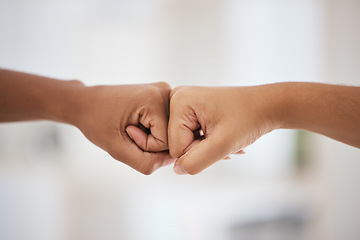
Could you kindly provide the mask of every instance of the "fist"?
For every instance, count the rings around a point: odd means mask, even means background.
[[[170,88],[168,84],[164,83],[154,83],[156,84],[87,87],[82,90],[80,104],[77,121],[74,125],[78,127],[89,140],[106,151],[114,158],[128,165],[144,174],[149,174],[162,166],[174,162],[168,152],[168,138],[167,131],[168,127],[169,105],[169,98]]]
[[[269,113],[271,109],[266,109],[267,104],[263,102],[266,98],[266,89],[262,86],[255,87],[180,87],[171,91],[170,98],[169,141],[170,153],[172,157],[177,158],[174,169],[177,174],[197,174],[217,161],[228,157],[228,155],[236,153],[242,153],[244,148],[252,143],[264,134],[274,129],[274,125]]]

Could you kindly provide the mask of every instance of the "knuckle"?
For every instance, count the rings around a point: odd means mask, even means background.
[[[177,158],[181,157],[182,153],[178,148],[175,148],[170,146],[169,150],[169,154],[172,156],[170,157]]]
[[[147,108],[154,109],[159,109],[159,107],[160,105],[162,109],[164,105],[164,101],[161,93],[158,89],[158,88],[152,85],[147,85],[141,89],[138,94],[140,102]]]
[[[170,93],[170,104],[177,104],[180,102],[185,101],[189,101],[189,98],[193,98],[195,96],[194,94],[197,90],[196,91],[197,87],[181,86],[174,88]]]
[[[157,87],[151,85],[151,87],[150,85],[148,89],[147,87],[146,94],[149,98],[150,97],[151,100],[149,101],[152,102],[154,104],[163,104],[163,99],[161,93]]]
[[[152,170],[148,168],[144,169],[141,169],[140,172],[145,175],[150,175],[152,172]]]
[[[167,137],[166,139],[165,139],[162,141],[157,140],[157,145],[151,148],[153,149],[150,150],[159,152],[169,150]]]
[[[75,85],[84,86],[84,85],[81,81],[77,79],[73,79],[73,80],[68,81]]]
[[[152,95],[158,92],[158,90],[156,86],[152,85],[145,85],[147,86],[143,88],[143,89],[146,94]]]
[[[166,90],[170,90],[171,88],[171,87],[167,82],[162,81],[155,83],[162,89]]]
[[[171,90],[170,95],[170,99],[172,100],[177,94],[178,96],[181,91],[182,90],[187,87],[181,86],[177,87],[175,87],[175,88]]]

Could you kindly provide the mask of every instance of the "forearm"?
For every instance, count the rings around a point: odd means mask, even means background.
[[[354,87],[314,83],[280,83],[273,84],[275,104],[279,107],[277,113],[277,119],[280,128],[291,129],[303,129],[322,134],[329,137],[347,144],[360,148],[360,87]]]
[[[71,123],[76,116],[76,112],[79,105],[78,93],[85,87],[80,81],[63,81],[35,75],[1,69],[0,70],[0,122],[22,121],[29,120],[51,120],[60,122]]]

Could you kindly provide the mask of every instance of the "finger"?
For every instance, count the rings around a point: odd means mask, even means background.
[[[168,96],[171,90],[171,86],[168,83],[164,82],[154,82],[156,83],[151,83],[150,85],[158,87],[159,89],[167,91],[167,94]]]
[[[153,134],[148,134],[136,126],[132,125],[130,125],[126,127],[126,131],[129,136],[134,142],[138,147],[144,151],[151,152],[157,152],[167,150],[168,148],[167,144],[160,140],[154,138]]]
[[[217,132],[215,131],[209,136],[205,139],[201,141],[193,147],[178,159],[175,163],[174,171],[178,174],[185,174],[187,173],[193,175],[198,173],[218,161],[228,156],[231,151],[231,145],[226,142],[221,136],[221,132]]]
[[[156,87],[158,94],[156,94],[151,102],[147,105],[147,109],[143,115],[141,116],[139,120],[141,124],[150,129],[150,134],[146,136],[146,141],[138,145],[145,151],[150,151],[155,152],[159,151],[168,150],[168,130],[169,108],[169,100],[170,86],[166,83],[161,82],[152,84],[152,85]],[[145,139],[142,136],[141,140]],[[133,139],[136,143],[138,142]],[[130,132],[134,131],[132,129]]]
[[[169,148],[171,156],[177,158],[181,156],[185,153],[198,135],[198,131],[195,131],[199,128],[199,124],[195,112],[190,108],[179,106],[175,100],[170,103],[170,113],[168,133],[169,135]]]
[[[183,90],[187,88],[186,86],[179,86],[177,87],[176,87],[170,91],[170,96],[169,94],[170,102],[171,102],[172,97],[177,93],[182,91]]]
[[[158,83],[154,83],[151,85],[158,87],[159,91],[160,92],[164,102],[166,106],[167,113],[169,114],[169,98],[171,90],[171,86],[168,83],[164,82],[156,82]]]
[[[243,154],[247,153],[243,150],[241,150],[234,153],[235,154]]]
[[[122,138],[125,140],[122,143],[118,141],[118,143],[113,145],[112,149],[109,153],[116,159],[128,165],[138,171],[146,175],[150,174],[159,168],[166,165],[170,164],[176,160],[171,157],[167,150],[165,151],[153,153],[143,151],[135,144],[130,139],[126,140],[128,138]]]
[[[162,152],[158,152],[154,153],[144,152],[138,154],[140,155],[136,156],[137,155],[131,156],[132,163],[128,165],[132,167],[136,170],[146,175],[148,175],[152,173],[158,169],[163,166],[166,166],[176,161],[175,160],[175,159],[171,157],[169,153],[166,151]]]
[[[153,151],[157,151],[168,150],[168,122],[169,116],[168,111],[166,105],[166,103],[162,103],[162,104],[157,106],[153,105],[151,111],[151,118],[149,121],[149,126],[151,134],[148,135],[148,148],[146,148],[146,150]],[[148,120],[143,120],[146,121]]]

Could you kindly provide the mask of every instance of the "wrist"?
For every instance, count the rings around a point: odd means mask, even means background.
[[[250,96],[256,97],[251,101],[256,109],[257,117],[260,121],[260,128],[265,130],[265,132],[269,132],[273,130],[282,128],[287,120],[288,114],[287,100],[284,96],[283,91],[284,91],[284,87],[282,83],[278,83],[274,84],[270,84],[262,85],[251,87]]]
[[[269,86],[272,90],[271,91],[274,100],[273,102],[274,106],[273,113],[274,122],[276,122],[278,128],[285,129],[305,129],[305,127],[301,124],[308,113],[307,109],[308,109],[312,106],[307,104],[310,96],[306,94],[312,91],[315,85],[313,84],[306,84],[298,82],[283,82],[281,83],[270,84]]]
[[[84,92],[87,87],[81,82],[77,80],[73,80],[69,81],[64,81],[61,85],[57,86],[57,88],[52,94],[52,101],[47,101],[45,108],[46,117],[47,119],[65,123],[73,125],[76,125],[79,113],[81,112]]]
[[[292,93],[290,89],[288,89],[288,83],[275,83],[262,86],[264,91],[262,96],[267,96],[264,102],[265,107],[268,113],[268,116],[274,129],[286,128],[289,121],[291,107],[291,100],[289,97]]]

